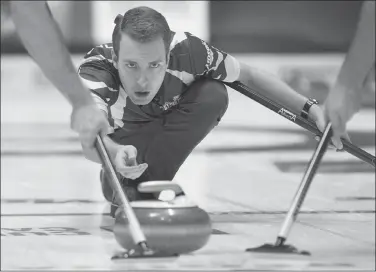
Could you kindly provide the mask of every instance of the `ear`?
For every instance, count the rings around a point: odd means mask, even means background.
[[[170,58],[170,50],[169,50],[166,57],[166,62],[167,66],[168,66]]]
[[[118,58],[113,49],[111,49],[111,53],[113,64],[116,69],[118,69]]]

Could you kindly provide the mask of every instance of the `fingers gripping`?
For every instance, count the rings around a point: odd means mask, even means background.
[[[337,147],[335,148],[342,149],[343,147],[343,143],[342,145],[341,137],[347,135],[346,130],[346,125],[344,121],[342,120],[340,115],[336,114],[331,117],[333,134],[332,140],[334,145]]]

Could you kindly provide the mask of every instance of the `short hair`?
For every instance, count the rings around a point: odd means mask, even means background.
[[[142,6],[143,7],[138,7],[128,10],[123,16],[118,14],[114,21],[115,25],[112,37],[113,48],[116,55],[118,57],[119,49],[119,45],[122,33],[126,33],[134,40],[142,43],[151,41],[160,36],[161,36],[164,42],[166,53],[168,53],[171,40],[171,32],[168,24],[164,16],[160,13],[153,9],[148,7]]]

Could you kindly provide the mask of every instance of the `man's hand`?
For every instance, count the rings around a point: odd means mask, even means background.
[[[87,148],[93,148],[96,138],[99,133],[106,134],[110,133],[110,126],[103,112],[97,108],[96,104],[89,104],[80,106],[74,108],[71,115],[71,128],[79,133],[80,140],[83,146]]]
[[[361,107],[361,93],[356,91],[348,91],[339,87],[335,87],[330,91],[328,96],[324,104],[324,108],[325,116],[332,124],[333,136],[333,143],[338,149],[342,149],[343,145],[341,139],[342,138],[351,141],[346,131],[346,124],[352,117]]]
[[[308,113],[309,119],[313,120],[316,124],[317,127],[322,133],[325,129],[326,123],[326,119],[323,111],[321,107],[315,104],[311,106]]]
[[[361,107],[361,99],[364,82],[368,76],[374,77],[374,72],[370,74],[370,70],[374,69],[375,61],[375,1],[363,1],[359,20],[355,34],[343,63],[340,68],[337,78],[324,104],[325,115],[332,124],[333,134],[333,141],[337,148],[342,149],[343,146],[340,137],[350,140],[346,132],[346,124],[351,118]]]
[[[136,179],[141,176],[148,166],[148,164],[144,163],[138,165],[136,158],[137,158],[137,150],[134,146],[130,145],[125,145],[127,146],[120,146],[117,150],[114,162],[117,173],[118,172],[123,176],[126,178],[132,179],[132,180]]]
[[[315,121],[317,128],[322,132],[324,132],[325,128],[326,128],[327,120],[325,116],[324,111],[321,106],[316,105],[312,105],[309,111],[309,118],[314,121]],[[338,147],[338,145],[333,141],[335,141],[333,137],[332,138],[332,143],[328,145],[329,148],[336,149],[342,149]],[[315,136],[315,140],[320,141],[321,138],[319,136]]]

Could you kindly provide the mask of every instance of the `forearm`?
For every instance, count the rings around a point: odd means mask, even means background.
[[[107,136],[104,136],[103,138],[103,142],[109,155],[111,160],[113,161],[116,155],[117,151],[119,147],[119,144],[116,143]],[[82,145],[83,151],[85,158],[91,161],[98,163],[102,163],[100,159],[99,155],[96,149],[94,148],[88,148]]]
[[[372,1],[366,1],[363,5],[361,11],[359,21],[355,35],[349,50],[339,72],[335,85],[335,89],[341,89],[342,91],[353,92],[355,93],[360,91],[365,80],[375,61],[375,3]]]
[[[264,95],[274,101],[275,101],[297,113],[301,112],[304,106],[308,99],[294,90],[284,82],[277,77],[272,74],[264,72],[257,69],[253,68],[248,71],[247,75],[243,77],[242,83],[250,87],[254,86],[255,90],[261,94]]]
[[[25,47],[31,56],[40,67],[46,76],[68,100],[73,107],[93,103],[90,93],[83,85],[78,77],[69,53],[62,36],[61,31],[55,20],[51,16],[45,1],[33,2],[35,1],[10,1],[12,17],[20,37]]]

